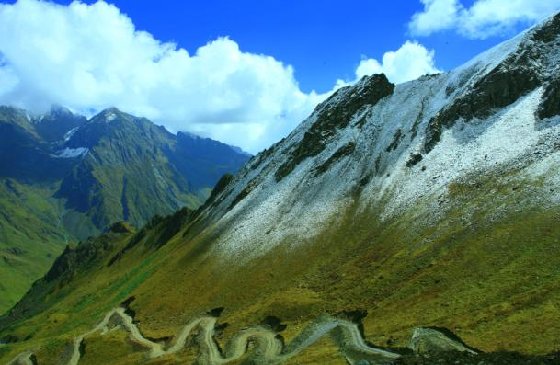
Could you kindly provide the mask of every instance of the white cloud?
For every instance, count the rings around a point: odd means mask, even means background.
[[[365,75],[370,75],[376,73],[384,73],[390,81],[397,84],[417,79],[420,75],[431,74],[442,72],[435,66],[435,51],[426,49],[423,45],[416,42],[406,41],[398,50],[386,52],[383,56],[382,63],[374,59],[366,59],[362,60],[356,70],[356,76],[358,79]]]
[[[424,11],[414,15],[409,25],[414,34],[421,35],[428,35],[437,30],[441,30],[453,28],[456,24],[456,19],[461,7],[461,6],[458,0],[420,0],[424,7]]]
[[[511,30],[518,25],[528,25],[533,24],[560,10],[560,0],[476,0],[472,6],[466,7],[458,0],[420,0],[424,7],[423,11],[414,15],[409,25],[410,33],[420,36],[426,36],[439,31],[454,29],[463,36],[474,39],[484,39],[491,36],[503,34]]]
[[[13,5],[0,5],[0,103],[15,105],[37,111],[45,110],[53,104],[60,104],[79,111],[115,106],[125,111],[150,118],[173,130],[198,130],[214,138],[241,146],[253,152],[265,147],[295,127],[325,95],[305,94],[299,88],[292,69],[271,57],[241,51],[235,40],[220,38],[201,47],[192,55],[170,43],[159,42],[148,33],[136,30],[131,20],[117,8],[104,2],[88,5],[78,2],[65,6],[34,0],[21,0]]]
[[[398,84],[417,79],[419,77],[426,74],[440,73],[441,71],[437,69],[435,62],[435,51],[427,49],[422,45],[417,42],[410,41],[406,41],[398,50],[385,52],[382,58],[382,62],[372,58],[364,58],[359,64],[355,71],[356,79],[351,82],[340,80],[336,83],[338,87],[348,85],[355,82],[364,76],[369,75],[382,73],[386,75],[390,82]]]

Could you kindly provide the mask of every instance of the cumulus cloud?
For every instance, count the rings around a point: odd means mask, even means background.
[[[491,36],[503,34],[511,30],[518,25],[528,25],[533,24],[551,15],[556,11],[560,10],[560,0],[477,0],[469,7],[464,6],[460,0],[420,0],[424,7],[423,11],[415,14],[409,24],[409,28],[412,34],[420,36],[427,36],[436,32],[446,30],[455,30],[460,34],[468,38],[477,39],[484,39]]]
[[[19,106],[39,112],[47,109],[53,104],[59,104],[80,111],[116,106],[128,112],[147,117],[163,124],[171,130],[195,130],[254,152],[266,146],[291,129],[308,114],[324,96],[302,93],[294,77],[292,68],[270,57],[241,51],[237,43],[229,38],[220,38],[200,47],[193,55],[171,43],[162,43],[146,32],[136,30],[130,18],[122,14],[118,8],[101,1],[89,6],[78,1],[65,6],[34,0],[21,0],[13,5],[0,5],[0,72],[0,103]]]
[[[406,41],[398,50],[385,52],[382,58],[381,62],[373,58],[363,58],[360,62],[355,71],[355,80],[337,80],[335,89],[341,87],[353,84],[360,80],[363,76],[382,73],[386,75],[390,82],[398,84],[414,80],[423,75],[440,73],[441,71],[437,68],[435,60],[435,52],[426,48],[420,43],[413,41]]]
[[[377,73],[384,73],[390,81],[397,84],[417,79],[420,75],[437,73],[442,72],[436,68],[434,56],[436,52],[427,49],[422,45],[417,42],[407,41],[397,50],[386,52],[383,56],[381,63],[374,59],[363,59],[358,66],[356,70],[356,78],[359,79],[365,75],[369,75]]]

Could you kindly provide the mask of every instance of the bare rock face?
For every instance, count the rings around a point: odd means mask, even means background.
[[[543,102],[540,107],[538,111],[538,117],[541,119],[551,118],[560,115],[560,77],[557,77],[548,84],[545,90],[543,98]]]
[[[414,353],[419,355],[436,354],[446,352],[466,352],[472,354],[477,354],[477,351],[470,348],[457,336],[450,331],[443,329],[429,328],[419,327],[414,330],[413,334],[408,346]]]
[[[340,89],[327,100],[315,108],[316,119],[311,128],[305,132],[302,140],[292,152],[287,161],[279,167],[275,175],[277,182],[281,180],[292,172],[297,165],[307,158],[315,156],[321,153],[336,134],[338,130],[346,128],[352,116],[363,107],[376,105],[380,100],[393,94],[395,87],[382,73],[370,76],[366,76],[354,87],[345,87]]]

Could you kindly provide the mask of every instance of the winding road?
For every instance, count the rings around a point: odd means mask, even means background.
[[[275,332],[268,328],[260,326],[244,329],[230,340],[222,351],[214,338],[214,330],[218,318],[208,315],[202,316],[193,320],[183,327],[168,347],[160,343],[154,342],[144,337],[131,316],[127,314],[125,308],[119,307],[110,311],[99,324],[89,331],[75,338],[73,342],[73,349],[66,365],[78,365],[82,355],[80,349],[87,338],[95,334],[103,335],[112,330],[120,328],[126,331],[133,342],[147,349],[147,356],[153,359],[176,353],[185,347],[188,339],[191,335],[197,335],[200,349],[197,363],[201,365],[218,365],[225,364],[238,360],[247,354],[255,364],[281,364],[300,353],[326,335],[330,335],[339,348],[342,354],[351,365],[381,365],[390,364],[401,355],[367,345],[361,335],[357,325],[349,321],[325,315],[312,322],[285,347],[283,343]],[[37,362],[32,351],[27,351],[17,356],[9,365],[29,365]],[[248,352],[250,342],[254,344],[254,348]]]

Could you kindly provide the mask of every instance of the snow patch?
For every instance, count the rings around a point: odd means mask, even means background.
[[[89,151],[89,149],[85,147],[71,148],[66,147],[62,150],[54,154],[51,154],[51,157],[58,158],[75,158],[80,157],[86,155]]]
[[[77,131],[79,128],[80,127],[76,127],[69,131],[64,134],[63,139],[64,142],[68,142]]]
[[[115,113],[111,112],[109,113],[108,113],[106,117],[106,121],[109,122],[113,121],[117,119],[117,115]]]

